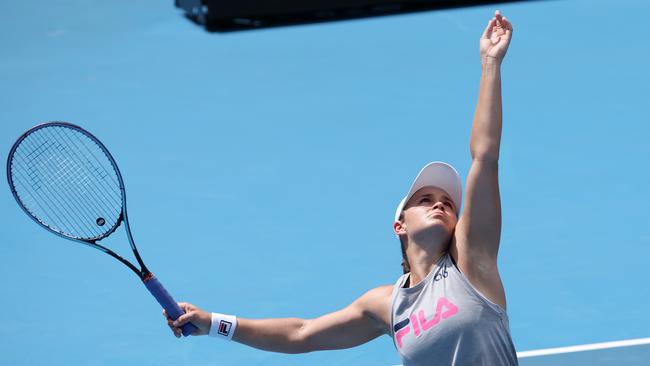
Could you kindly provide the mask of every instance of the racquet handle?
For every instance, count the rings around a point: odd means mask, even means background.
[[[184,312],[155,276],[151,275],[142,282],[159,303],[166,311],[169,317],[174,320],[178,319]],[[188,336],[198,329],[196,326],[191,323],[186,323],[181,327],[183,336]]]

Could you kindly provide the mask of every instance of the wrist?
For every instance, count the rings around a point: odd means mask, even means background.
[[[484,56],[481,59],[481,63],[483,68],[486,69],[499,69],[503,60],[504,59],[498,59],[494,57]]]
[[[237,320],[236,316],[232,315],[223,314],[217,313],[211,313],[211,323],[209,332],[209,336],[226,340],[232,340],[232,338],[237,326]]]
[[[501,74],[501,63],[495,60],[491,61],[487,61],[482,63],[482,73],[483,77],[494,78],[499,78]]]

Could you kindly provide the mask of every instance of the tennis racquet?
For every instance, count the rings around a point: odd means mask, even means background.
[[[132,237],[127,216],[125,190],[122,177],[115,161],[104,145],[94,136],[80,127],[66,122],[50,122],[33,127],[18,138],[10,151],[7,162],[7,179],[13,195],[21,208],[37,223],[51,232],[63,237],[99,250],[119,260],[135,273],[172,319],[176,319],[184,313],[158,280],[146,267],[139,254]],[[138,268],[118,254],[97,242],[113,233],[123,222],[130,246],[140,267]],[[181,329],[186,337],[197,329],[193,324],[187,323]]]

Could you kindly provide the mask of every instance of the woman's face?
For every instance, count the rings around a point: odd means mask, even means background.
[[[403,223],[410,237],[437,235],[443,234],[451,236],[452,233],[457,223],[457,209],[450,197],[445,191],[437,187],[424,187],[416,192],[405,205],[403,213]]]

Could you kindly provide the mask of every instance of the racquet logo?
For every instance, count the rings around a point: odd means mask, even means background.
[[[224,336],[228,336],[230,332],[232,327],[232,323],[224,320],[221,320],[219,324],[218,331],[219,334]]]

